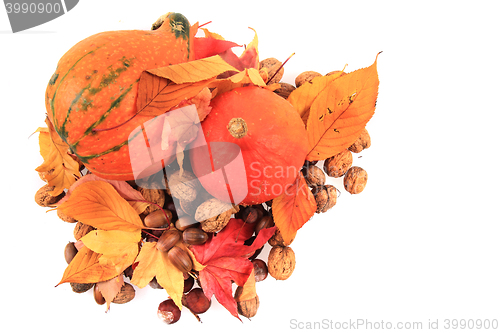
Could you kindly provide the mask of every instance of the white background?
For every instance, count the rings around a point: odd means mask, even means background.
[[[500,297],[498,189],[498,131],[500,58],[498,13],[495,1],[304,1],[299,4],[281,1],[140,1],[132,2],[86,0],[60,18],[24,32],[11,34],[5,10],[0,8],[1,110],[3,127],[1,131],[3,191],[0,284],[3,305],[0,323],[12,331],[47,329],[54,332],[154,332],[191,329],[227,332],[296,331],[294,322],[369,320],[372,324],[423,321],[424,332],[429,320],[438,320],[441,330],[446,319],[500,319]],[[167,327],[156,318],[157,305],[167,297],[165,291],[142,289],[131,303],[112,306],[110,312],[95,304],[91,293],[73,294],[68,284],[55,288],[66,266],[62,249],[72,238],[73,225],[61,222],[53,211],[48,213],[33,202],[34,193],[43,184],[34,170],[41,163],[37,135],[29,135],[45,124],[44,91],[59,58],[76,42],[97,32],[124,29],[148,29],[158,16],[170,11],[183,13],[192,23],[213,21],[208,28],[239,44],[249,43],[253,37],[252,27],[258,31],[261,60],[272,56],[284,61],[292,52],[297,54],[286,64],[284,81],[292,83],[296,75],[305,70],[314,70],[324,74],[345,67],[348,72],[371,65],[379,51],[383,51],[378,60],[380,86],[376,112],[367,127],[372,137],[372,147],[355,157],[354,164],[365,168],[370,176],[364,193],[352,196],[344,191],[333,209],[325,214],[315,216],[299,232],[292,246],[296,254],[296,270],[288,281],[277,281],[270,277],[257,285],[261,305],[257,316],[241,323],[214,301],[211,310],[201,316],[202,325],[185,309],[178,324]],[[330,181],[341,189],[340,182]]]

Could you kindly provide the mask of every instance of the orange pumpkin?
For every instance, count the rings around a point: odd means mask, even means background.
[[[194,60],[194,52],[191,42],[195,33],[184,16],[176,13],[169,13],[164,22],[157,30],[131,30],[103,32],[89,37],[79,42],[63,55],[58,64],[56,71],[50,80],[46,92],[46,108],[48,116],[55,129],[71,150],[86,166],[93,173],[104,178],[122,180],[134,180],[133,162],[149,160],[149,151],[145,150],[130,154],[129,143],[135,140],[145,140],[145,135],[139,130],[129,138],[130,134],[144,123],[154,117],[139,116],[134,117],[137,113],[136,103],[138,91],[138,82],[142,72],[146,70]],[[147,143],[149,148],[158,150],[156,146],[160,144],[160,134],[150,132],[146,137],[158,139]],[[163,163],[159,161],[142,175],[151,174],[161,169]],[[173,160],[173,150],[163,151],[163,158]],[[156,129],[161,131],[161,123]]]
[[[201,124],[203,131],[199,133],[190,150],[190,159],[193,171],[203,186],[212,195],[226,202],[229,197],[234,204],[252,205],[268,201],[282,194],[286,187],[295,180],[308,152],[308,142],[304,124],[297,112],[289,102],[267,89],[255,86],[247,86],[226,92],[215,97],[211,103],[212,111]],[[244,163],[237,163],[238,156],[242,157]]]

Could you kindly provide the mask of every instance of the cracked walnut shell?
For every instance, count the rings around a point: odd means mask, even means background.
[[[229,203],[224,202],[216,198],[212,198],[202,203],[196,210],[195,216],[195,220],[201,222],[202,229],[206,232],[218,232],[224,228],[228,224],[232,214],[238,211]]]
[[[268,270],[269,274],[277,280],[285,280],[289,278],[292,274],[294,270],[295,266],[295,256],[294,252],[290,247],[274,246],[270,251],[268,258]]]

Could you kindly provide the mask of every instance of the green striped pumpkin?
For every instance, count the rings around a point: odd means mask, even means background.
[[[138,91],[138,82],[142,72],[146,70],[194,60],[194,51],[191,44],[194,37],[188,21],[183,15],[176,13],[169,13],[163,24],[156,30],[133,30],[111,31],[96,34],[81,41],[64,54],[59,61],[55,72],[48,84],[45,97],[47,114],[56,131],[69,146],[71,150],[86,166],[91,172],[103,178],[121,180],[130,180],[135,179],[130,160],[149,158],[147,150],[130,156],[129,151],[129,136],[132,131],[153,117],[140,115],[133,117],[137,112],[136,104]],[[132,140],[144,140],[144,135],[138,135]],[[157,170],[150,170],[152,174],[162,168],[160,163]]]

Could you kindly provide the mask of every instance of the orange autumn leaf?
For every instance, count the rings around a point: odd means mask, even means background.
[[[106,230],[111,230],[134,231],[144,227],[139,216],[132,206],[123,198],[118,193],[111,184],[104,181],[90,181],[82,184],[73,190],[68,200],[58,206],[57,210],[85,224],[90,225],[96,228]]]
[[[331,75],[325,76],[316,77],[311,80],[304,83],[290,94],[287,100],[293,105],[299,114],[306,125],[309,115],[310,108],[312,104],[319,94],[322,91],[333,81],[339,77],[344,73],[340,71]]]
[[[173,265],[167,255],[167,252],[162,252],[156,248],[157,242],[147,242],[144,243],[136,260],[137,266],[135,267],[131,282],[133,284],[140,288],[144,288],[155,276],[157,281],[166,291],[180,309],[182,308],[182,298],[184,286],[184,282],[183,273]],[[181,242],[175,244],[189,253],[192,259],[195,270],[201,270],[205,267],[198,263],[190,250]]]
[[[295,182],[286,188],[283,194],[273,200],[272,205],[272,209],[274,221],[282,236],[285,243],[291,243],[298,229],[300,229],[314,214],[317,208],[316,201],[307,184],[301,172],[299,174]]]
[[[59,136],[51,123],[47,117],[46,122],[48,129],[42,128],[36,130],[41,133],[39,134],[40,153],[45,161],[34,170],[43,173],[48,185],[55,188],[48,194],[56,196],[63,192],[63,190],[68,188],[78,179],[80,174],[79,169],[79,163],[68,154],[69,147]]]
[[[309,142],[311,149],[306,157],[308,161],[322,160],[332,156],[347,148],[357,139],[367,123],[374,114],[378,91],[379,82],[376,65],[377,58],[374,63],[370,66],[339,77],[322,90],[312,104],[307,124],[307,130]]]

